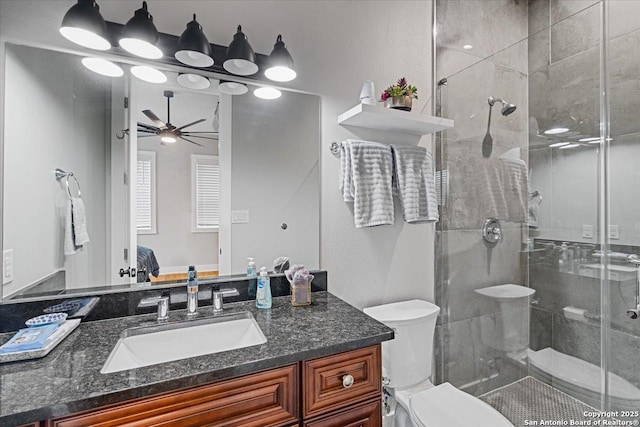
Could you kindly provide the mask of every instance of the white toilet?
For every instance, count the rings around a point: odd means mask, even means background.
[[[395,340],[382,342],[383,376],[390,380],[387,387],[398,404],[396,409],[393,425],[397,427],[469,427],[514,427],[504,416],[487,404],[471,395],[457,389],[448,383],[435,386],[430,382],[435,328],[439,307],[426,301],[418,300],[405,301],[365,308],[363,312],[395,330]]]

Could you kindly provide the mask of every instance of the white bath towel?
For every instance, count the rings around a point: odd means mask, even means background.
[[[346,154],[342,157],[346,163],[341,165],[342,173],[341,185],[343,189],[343,197],[346,202],[352,194],[354,206],[354,216],[356,228],[389,224],[393,224],[394,218],[392,187],[393,160],[390,146],[384,144],[368,141],[348,140],[342,143]]]
[[[83,245],[89,242],[89,238],[87,230],[85,207],[82,198],[72,198],[68,199],[66,208],[65,225],[64,252],[65,255],[74,255],[78,249],[82,248]]]
[[[529,227],[536,228],[538,227],[538,222],[540,205],[542,200],[538,193],[534,193],[536,196],[530,195],[529,199],[528,210],[528,217],[527,224]]]
[[[339,187],[342,193],[344,202],[354,202],[354,192],[352,174],[351,150],[350,150],[351,140],[345,140],[340,145],[340,155],[341,163]]]
[[[399,196],[403,210],[403,217],[406,222],[411,223],[430,221],[438,221],[439,217],[432,158],[430,153],[423,147],[391,144],[394,162],[394,193]]]
[[[527,165],[522,159],[500,158],[500,162],[502,167],[503,181],[503,187],[507,208],[507,216],[505,219],[510,222],[525,223],[528,218],[528,176]]]

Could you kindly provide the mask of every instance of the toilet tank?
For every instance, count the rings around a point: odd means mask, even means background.
[[[395,331],[395,339],[382,343],[382,353],[383,375],[390,379],[390,387],[397,388],[408,387],[419,383],[429,378],[431,374],[435,325],[440,308],[428,301],[416,300],[405,301],[364,308],[364,313],[383,323]]]

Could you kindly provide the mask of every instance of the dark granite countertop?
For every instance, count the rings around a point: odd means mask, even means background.
[[[57,417],[105,405],[220,380],[376,344],[393,338],[393,331],[340,299],[326,292],[315,292],[312,307],[291,307],[289,297],[274,298],[272,310],[257,310],[253,301],[225,305],[225,314],[250,310],[267,338],[266,344],[108,374],[101,374],[100,370],[123,331],[131,327],[156,324],[155,315],[142,315],[84,323],[47,356],[41,359],[0,365],[0,426],[13,426]],[[170,322],[186,320],[185,310],[171,312]],[[210,306],[199,309],[198,318],[213,316]],[[2,334],[0,343],[5,342],[12,334]]]

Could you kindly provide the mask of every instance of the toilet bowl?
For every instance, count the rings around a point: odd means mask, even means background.
[[[489,405],[447,383],[434,386],[430,381],[433,351],[433,341],[437,317],[440,310],[438,306],[423,300],[411,300],[365,308],[364,313],[394,329],[395,335],[394,340],[382,343],[383,375],[388,383],[387,389],[391,394],[397,405],[392,421],[393,427],[466,427],[472,425],[476,427],[514,427],[505,417]]]

